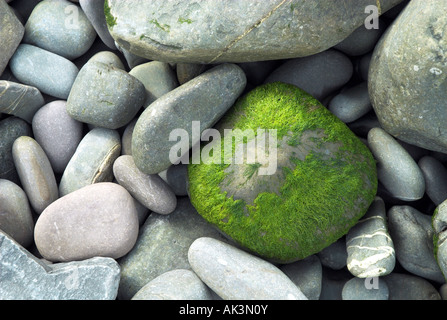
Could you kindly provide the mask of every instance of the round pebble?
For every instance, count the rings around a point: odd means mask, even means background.
[[[363,82],[351,88],[345,90],[336,96],[330,101],[328,109],[336,116],[345,123],[349,123],[354,121],[360,118],[368,113],[372,108],[369,97],[368,91],[367,82]]]
[[[389,296],[389,290],[387,285],[385,281],[377,280],[377,286],[366,281],[370,279],[364,279],[355,277],[345,283],[342,290],[342,300],[388,300]]]

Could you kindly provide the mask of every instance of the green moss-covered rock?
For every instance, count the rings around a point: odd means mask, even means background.
[[[203,217],[242,246],[264,258],[279,262],[290,262],[301,259],[320,251],[344,235],[365,213],[375,196],[377,188],[376,165],[368,149],[349,129],[314,98],[295,86],[277,82],[258,87],[239,99],[234,106],[216,126],[222,138],[211,143],[221,148],[219,153],[210,143],[202,148],[202,160],[206,149],[209,162],[197,164],[190,164],[188,168],[189,182],[189,192],[192,204]],[[241,164],[229,161],[225,154],[225,148],[231,139],[231,153],[233,158],[240,147],[246,147],[249,155],[264,147],[263,143],[251,144],[250,140],[261,141],[274,133],[266,129],[276,129],[276,171],[272,174],[260,173],[261,168],[266,169],[272,162],[254,160],[246,156]],[[235,138],[225,133],[225,129],[241,129],[232,131]],[[255,134],[250,136],[247,129],[252,129]],[[272,161],[274,154],[267,154],[268,158]]]

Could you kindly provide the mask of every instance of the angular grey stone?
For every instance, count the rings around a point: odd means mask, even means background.
[[[282,271],[272,264],[260,258],[250,254],[227,243],[212,238],[202,237],[193,242],[188,251],[188,260],[194,272],[218,295],[225,300],[307,300],[307,298],[301,291]]]
[[[388,231],[386,219],[385,203],[380,197],[376,197],[365,215],[354,227],[350,229],[346,237],[346,246],[348,254],[347,263],[348,270],[355,276],[361,278],[376,277],[385,275],[390,273],[394,270],[396,260],[393,240]]]
[[[433,242],[435,249],[435,256],[437,263],[443,274],[445,279],[447,275],[447,247],[445,244],[447,225],[447,200],[439,205],[436,209],[433,215],[432,221],[432,225],[434,232]]]
[[[441,298],[439,293],[433,285],[428,281],[420,277],[408,274],[398,273],[394,272],[390,274],[379,279],[386,281],[389,291],[389,300],[440,300]]]
[[[110,258],[96,257],[88,260],[48,265],[41,261],[0,230],[0,279],[0,300],[115,300],[117,293],[120,275],[120,269],[115,260]]]
[[[141,228],[138,239],[133,249],[125,256],[118,261],[121,267],[121,279],[119,291],[119,298],[127,300],[132,298],[143,286],[163,273],[176,269],[184,269],[191,270],[188,260],[188,249],[195,239],[202,237],[212,237],[218,239],[224,240],[223,236],[213,227],[204,220],[196,211],[187,197],[182,197],[178,199],[178,204],[176,210],[168,215],[161,215],[154,213],[150,214]]]
[[[74,81],[79,71],[77,67],[69,60],[61,56],[29,44],[20,44],[10,61],[10,68],[15,77],[22,83],[35,87],[44,93],[60,99],[67,99]]]
[[[190,81],[162,96],[141,114],[134,128],[132,140],[132,153],[136,165],[143,172],[149,174],[158,173],[166,169],[181,158],[172,150],[174,146],[178,147],[177,137],[172,134],[188,133],[188,141],[182,140],[180,149],[182,156],[189,151],[190,147],[198,142],[203,131],[215,124],[232,105],[242,92],[246,84],[246,77],[241,68],[233,64],[222,64],[211,69]],[[200,131],[192,135],[193,121],[200,122]]]
[[[389,134],[384,130],[380,128],[372,128],[368,134],[368,145],[377,161],[377,171],[379,180],[395,198],[407,201],[412,201],[421,199],[425,192],[425,181],[422,172],[417,164],[404,148]]]
[[[84,136],[66,167],[60,181],[59,188],[59,193],[61,197],[70,193],[87,185],[99,182],[111,182],[113,179],[113,163],[120,154],[121,148],[120,136],[116,130],[101,128],[94,128]]]
[[[212,295],[209,289],[200,279],[195,273],[190,270],[182,269],[177,269],[164,273],[151,281],[142,288],[133,296],[131,300],[212,300]]]
[[[390,232],[392,238],[395,246],[396,255],[397,259],[402,267],[413,274],[421,277],[441,283],[445,282],[443,275],[434,255],[434,250],[433,237],[435,232],[432,226],[432,217],[422,213],[410,206],[393,206],[388,212],[388,217]]]
[[[269,83],[279,81],[295,85],[310,94],[318,100],[321,101],[330,94],[343,86],[351,79],[353,72],[353,66],[349,58],[341,52],[331,49],[314,55],[302,58],[292,59],[287,61],[276,69],[266,78],[265,83]]]
[[[36,5],[26,23],[25,28],[25,34],[22,41],[49,51],[66,58],[72,60],[86,53],[93,43],[96,37],[95,30],[86,16],[79,6],[69,1],[65,0],[51,1],[53,0],[43,0]]]
[[[33,242],[34,224],[32,213],[26,194],[17,184],[5,179],[0,179],[0,229],[6,233],[17,242],[24,247],[28,246]]]
[[[266,2],[261,0],[251,1],[188,1],[176,2],[166,1],[134,2],[115,0],[105,1],[107,23],[112,36],[121,46],[139,56],[154,60],[168,62],[212,63],[219,62],[243,62],[291,58],[312,55],[330,48],[344,39],[365,21],[365,7],[376,3],[367,0],[331,1],[278,0]],[[379,3],[383,13],[402,0],[389,0]]]
[[[44,104],[44,98],[37,88],[14,82],[1,80],[0,83],[0,112],[20,117],[30,123],[34,115]]]
[[[419,160],[418,164],[423,174],[425,179],[426,189],[426,193],[436,206],[440,204],[447,199],[447,168],[437,159],[431,156],[424,156]]]
[[[281,271],[289,277],[292,281],[302,292],[309,300],[319,300],[320,295],[321,291],[322,281],[322,265],[320,259],[317,255],[312,255],[302,260],[292,263],[283,265],[279,267]]]
[[[371,62],[369,78],[369,90],[372,104],[383,127],[388,133],[399,139],[426,149],[447,153],[447,129],[445,125],[447,119],[446,106],[443,102],[447,101],[447,93],[444,87],[447,75],[444,53],[447,49],[447,43],[444,36],[447,20],[447,2],[440,0],[435,0],[428,3],[421,1],[410,1],[388,29],[375,48]]]
[[[0,48],[0,75],[2,74],[8,64],[10,59],[19,45],[23,37],[25,31],[24,27],[11,8],[4,0],[0,0],[0,24],[2,27],[0,30],[0,40],[2,44]]]
[[[341,120],[345,123],[349,123],[354,121],[360,118],[368,113],[372,108],[368,93],[367,82],[364,82],[343,91],[337,95],[330,101],[328,109]]]
[[[388,300],[389,296],[389,290],[387,285],[385,281],[380,280],[380,278],[377,278],[377,286],[372,285],[371,288],[369,283],[364,283],[370,279],[364,279],[355,277],[350,280],[346,282],[343,288],[342,293],[342,300]]]

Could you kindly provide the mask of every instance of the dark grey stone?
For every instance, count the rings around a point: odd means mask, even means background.
[[[368,283],[365,286],[365,281],[369,281],[371,279],[365,279],[354,277],[345,283],[342,292],[342,300],[388,300],[389,296],[389,290],[387,285],[385,281],[381,281],[380,278],[377,278],[377,285],[372,284]]]
[[[413,275],[394,272],[380,279],[386,282],[389,290],[389,300],[440,300],[441,298],[439,293],[433,285],[428,281],[420,277]]]
[[[342,269],[342,268],[346,267],[347,260],[346,239],[347,238],[343,237],[338,240],[329,246],[325,248],[321,251],[316,254],[320,260],[322,265],[329,268],[336,270]]]
[[[360,118],[368,113],[372,108],[369,97],[368,91],[368,87],[367,82],[363,82],[359,84],[345,90],[340,93],[333,98],[330,102],[328,108],[332,113],[345,123],[349,123],[354,121]]]
[[[431,156],[424,156],[419,160],[418,164],[424,176],[425,180],[426,188],[426,192],[429,197],[435,205],[439,205],[445,200],[447,199],[447,168],[437,159]]]

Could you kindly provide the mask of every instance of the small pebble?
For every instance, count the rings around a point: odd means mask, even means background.
[[[374,284],[372,285],[365,284],[365,281],[368,281],[370,279],[364,279],[355,277],[350,280],[346,282],[343,288],[342,293],[342,299],[345,300],[388,300],[389,296],[389,290],[387,285],[385,281],[378,281],[377,287],[374,287]]]
[[[181,85],[189,81],[198,76],[207,70],[207,65],[203,64],[187,63],[177,63],[176,67],[176,71],[177,79],[179,83],[179,85]]]
[[[338,240],[329,246],[317,253],[317,255],[320,260],[322,265],[326,267],[330,268],[334,270],[338,270],[346,267],[347,260],[346,239],[347,238],[343,237]]]
[[[418,164],[424,176],[426,187],[426,192],[429,197],[435,205],[439,205],[445,200],[447,199],[447,168],[437,159],[431,156],[424,156],[419,160]]]
[[[168,184],[172,189],[174,193],[178,196],[187,196],[188,194],[187,186],[188,182],[187,174],[187,165],[181,164],[176,165],[172,165],[163,173],[165,175],[159,174]]]
[[[345,123],[349,123],[354,121],[360,118],[368,113],[372,108],[369,98],[367,84],[367,82],[363,82],[353,87],[343,91],[337,95],[330,101],[328,109],[336,116]]]
[[[389,292],[389,300],[441,300],[441,297],[439,293],[436,289],[430,282],[423,278],[413,275],[394,272],[382,278],[387,284]]]

